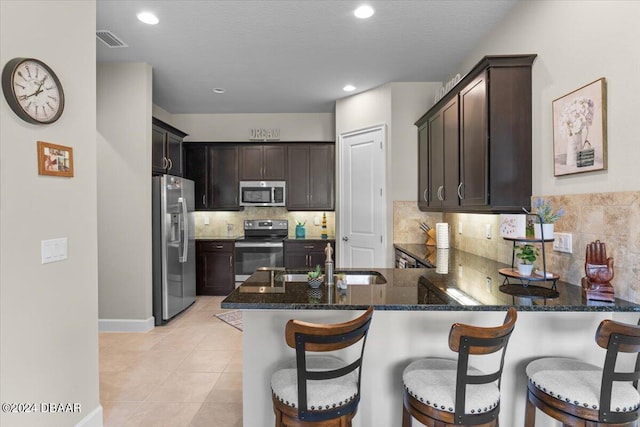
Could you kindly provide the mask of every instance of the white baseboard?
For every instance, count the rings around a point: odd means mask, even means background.
[[[103,410],[101,405],[97,405],[99,406],[96,408],[86,416],[78,423],[74,427],[103,427]]]
[[[134,319],[99,319],[99,332],[147,332],[152,330],[155,326],[154,316],[152,316],[147,319],[142,320]]]

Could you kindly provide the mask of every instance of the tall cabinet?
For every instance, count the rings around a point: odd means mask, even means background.
[[[421,210],[434,211],[489,212],[521,212],[522,207],[530,207],[532,170],[531,165],[531,68],[536,56],[532,55],[512,55],[486,56],[449,92],[415,123],[418,128],[419,152],[418,204]]]
[[[152,118],[152,173],[157,174],[169,174],[179,176],[183,176],[183,151],[182,146],[184,138],[187,134],[156,118]]]
[[[235,144],[213,143],[200,143],[190,142],[184,144],[185,156],[185,176],[195,182],[195,210],[239,210],[239,149]]]

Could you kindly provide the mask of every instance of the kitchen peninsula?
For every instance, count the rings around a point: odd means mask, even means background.
[[[640,306],[621,300],[611,303],[584,302],[579,286],[558,281],[559,298],[545,300],[515,297],[500,292],[503,277],[497,272],[504,264],[454,249],[448,249],[447,274],[440,274],[434,269],[389,269],[345,270],[348,276],[369,276],[371,284],[350,284],[345,291],[323,285],[315,291],[305,283],[282,280],[295,277],[293,272],[258,271],[222,302],[222,308],[243,309],[243,367],[244,427],[256,427],[270,424],[273,416],[269,384],[270,376],[281,361],[294,356],[294,351],[285,345],[284,330],[286,322],[292,318],[314,322],[333,323],[355,318],[366,307],[374,305],[375,311],[365,351],[360,409],[354,420],[354,426],[386,427],[400,424],[402,409],[402,369],[413,360],[423,356],[455,357],[448,347],[448,335],[452,323],[459,322],[483,326],[500,325],[508,307],[514,305],[518,310],[518,320],[507,351],[502,386],[501,425],[515,426],[523,424],[526,388],[524,367],[528,361],[541,356],[555,355],[580,357],[592,363],[602,364],[604,353],[594,342],[594,333],[600,321],[607,318],[635,324],[640,314]],[[553,426],[552,422],[540,416],[539,426]]]

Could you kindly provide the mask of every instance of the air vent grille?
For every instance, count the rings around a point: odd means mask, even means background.
[[[97,38],[101,40],[104,43],[110,48],[124,48],[129,46],[126,44],[114,34],[107,30],[97,30],[96,33]]]

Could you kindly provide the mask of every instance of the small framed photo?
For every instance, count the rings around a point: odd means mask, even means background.
[[[553,117],[554,171],[555,176],[607,169],[606,138],[606,93],[605,78],[601,78],[552,101]]]
[[[38,159],[38,173],[41,175],[50,175],[66,177],[73,177],[73,149],[70,147],[48,143],[43,141],[37,141]]]

